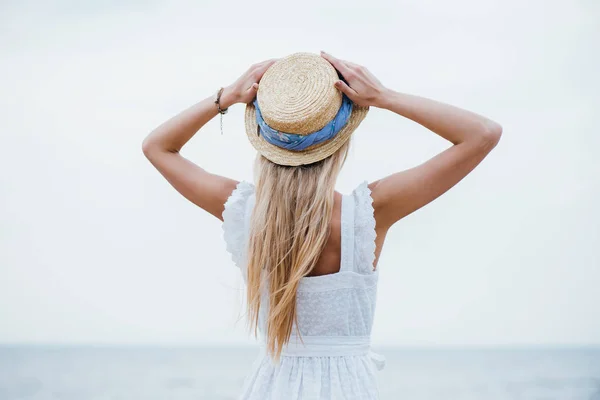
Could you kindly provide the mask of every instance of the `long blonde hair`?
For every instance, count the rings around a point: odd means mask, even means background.
[[[346,158],[350,141],[348,140],[338,151],[326,159],[310,165],[294,167],[278,165],[259,155],[255,164],[256,182],[256,201],[252,215],[249,242],[247,272],[247,307],[250,327],[257,335],[262,294],[268,292],[268,313],[266,319],[265,334],[268,351],[276,360],[291,336],[295,324],[297,329],[296,293],[301,279],[310,273],[316,264],[328,240],[334,200],[335,183]]]

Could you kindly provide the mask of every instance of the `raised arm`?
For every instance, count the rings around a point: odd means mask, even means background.
[[[475,168],[498,143],[502,130],[500,125],[480,115],[452,106],[424,98],[395,92],[386,88],[365,68],[336,58],[323,52],[322,56],[329,60],[344,77],[348,84],[340,81],[335,85],[357,104],[387,109],[418,123],[452,143],[452,146],[419,166],[393,174],[370,184],[374,205],[378,232],[386,232],[389,227],[399,220],[434,200],[455,185]]]
[[[215,102],[215,96],[207,98],[160,125],[145,138],[142,146],[145,156],[176,190],[193,203],[207,211],[221,220],[225,202],[237,184],[237,181],[210,173],[185,158],[179,153],[182,147],[210,120],[217,115],[218,111]],[[253,66],[234,83],[226,88],[222,94],[220,104],[223,109],[237,103],[248,103],[254,99],[261,76],[275,60],[270,60]]]

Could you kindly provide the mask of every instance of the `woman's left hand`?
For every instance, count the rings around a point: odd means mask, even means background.
[[[277,59],[272,59],[256,64],[252,65],[249,69],[232,84],[224,89],[221,98],[221,108],[227,108],[233,104],[240,103],[247,104],[254,100],[258,89],[259,82],[266,71]]]

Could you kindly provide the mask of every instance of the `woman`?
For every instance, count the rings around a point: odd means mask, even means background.
[[[234,83],[161,125],[144,140],[143,149],[148,159],[183,196],[222,221],[227,248],[246,280],[249,322],[255,332],[260,334],[264,353],[257,361],[242,390],[242,399],[377,399],[378,393],[375,372],[384,366],[382,358],[372,353],[369,347],[378,278],[377,262],[388,230],[393,224],[443,194],[475,168],[499,141],[502,129],[496,122],[467,111],[423,98],[395,92],[385,87],[365,68],[324,53],[317,55],[298,53],[277,61],[271,60],[253,66]],[[372,106],[386,109],[417,122],[452,143],[451,147],[421,165],[357,187],[350,195],[342,195],[334,190],[337,177],[346,157],[351,135]],[[246,129],[249,140],[258,152],[255,168],[256,185],[211,174],[181,156],[178,152],[206,122],[236,103],[246,104]]]

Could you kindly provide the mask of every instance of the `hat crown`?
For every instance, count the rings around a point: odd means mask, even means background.
[[[257,100],[264,121],[272,128],[281,132],[305,135],[318,131],[330,122],[337,114],[342,103],[342,93],[333,86],[339,78],[337,73],[331,64],[319,55],[308,53],[296,53],[277,61],[265,73],[260,81]]]

